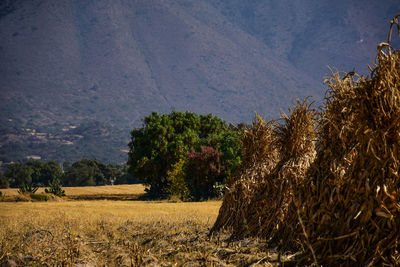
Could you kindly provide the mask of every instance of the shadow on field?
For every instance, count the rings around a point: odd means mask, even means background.
[[[93,194],[89,195],[72,195],[68,196],[68,199],[73,200],[104,200],[123,201],[128,201],[141,200],[141,199],[143,195],[141,194]]]

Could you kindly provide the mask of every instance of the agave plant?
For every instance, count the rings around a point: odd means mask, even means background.
[[[20,185],[18,191],[19,194],[34,193],[38,190],[39,187],[33,185],[32,183],[28,184],[23,183],[23,184]]]
[[[60,181],[58,178],[54,178],[50,183],[49,181],[49,186],[48,190],[46,187],[45,192],[51,194],[52,194],[56,196],[65,196],[65,190],[63,190],[61,186]]]

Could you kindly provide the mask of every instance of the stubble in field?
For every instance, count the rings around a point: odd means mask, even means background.
[[[104,199],[115,200],[134,200],[145,194],[145,190],[146,186],[139,184],[130,184],[128,185],[109,185],[101,186],[67,187],[63,187],[64,190],[67,197],[63,199],[78,200],[100,200]],[[18,188],[9,188],[7,189],[0,189],[0,191],[4,197],[0,201],[17,201],[30,200],[25,198],[18,193]],[[42,187],[38,189],[37,193],[43,194],[46,188]]]
[[[0,263],[16,263],[20,265],[65,265],[98,266],[102,265],[117,266],[138,266],[142,265],[165,266],[175,265],[180,266],[194,266],[203,265],[212,266],[241,265],[268,265],[277,260],[275,255],[265,253],[265,243],[257,239],[247,239],[239,241],[229,241],[223,233],[216,236],[208,237],[209,230],[216,218],[221,202],[217,201],[183,203],[126,201],[69,201],[67,202],[38,202],[0,203]]]

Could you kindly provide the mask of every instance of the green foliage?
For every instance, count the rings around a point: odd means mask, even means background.
[[[225,190],[225,185],[224,183],[216,182],[213,186],[213,190],[214,196],[218,198],[222,198],[224,196]]]
[[[128,172],[128,166],[124,164],[120,164],[116,165],[111,165],[111,167],[117,170],[114,177],[114,183],[115,185],[120,184],[137,184],[142,182],[138,180],[138,179],[129,173]]]
[[[96,185],[98,180],[101,184],[105,178],[103,174],[97,164],[97,160],[84,159],[73,163],[69,168],[65,170],[65,173],[63,179],[63,184],[67,186],[92,186]]]
[[[181,158],[185,158],[193,150],[200,150],[202,146],[207,146],[216,149],[221,152],[219,160],[226,166],[226,171],[221,175],[223,181],[235,170],[240,163],[240,144],[239,140],[240,134],[235,128],[230,127],[222,120],[216,116],[208,115],[200,115],[190,112],[177,112],[175,111],[169,114],[160,115],[155,112],[143,119],[143,127],[132,129],[131,136],[130,149],[128,161],[129,173],[150,186],[150,194],[159,197],[164,197],[169,194],[172,181],[167,179],[169,171],[173,170],[175,165]]]
[[[8,180],[10,182],[11,186],[19,186],[32,183],[32,176],[33,172],[34,172],[32,168],[22,163],[16,163],[10,164],[7,171],[5,172],[5,176]]]
[[[56,180],[61,181],[68,186],[101,185],[112,184],[112,182],[121,184],[124,183],[138,183],[139,181],[130,174],[127,173],[127,165],[117,165],[107,164],[95,159],[84,159],[71,164],[65,161],[63,164],[64,174],[62,169],[56,161],[43,162],[38,160],[30,160],[24,163],[13,163],[8,166],[8,170],[4,174],[0,172],[0,188],[9,187],[7,186],[17,187],[23,184],[34,184],[40,186],[51,186],[51,183]]]
[[[186,179],[186,164],[185,159],[182,158],[172,166],[172,169],[167,172],[167,177],[168,185],[166,190],[169,195],[172,196],[176,197],[182,200],[186,201],[191,199],[191,193],[190,193]]]
[[[179,112],[173,112],[167,115],[162,115],[154,112],[149,116],[143,119],[144,127],[135,129],[131,133],[131,141],[129,144],[130,149],[128,162],[129,168],[129,172],[145,183],[151,186],[150,193],[156,196],[161,196],[165,195],[165,189],[167,185],[167,171],[197,143],[199,138],[200,119],[196,114],[188,112],[183,113]]]
[[[54,161],[43,162],[38,160],[31,160],[25,163],[25,164],[33,170],[32,179],[32,183],[46,185],[48,185],[50,181],[57,178],[59,179],[63,176],[62,170],[58,163]]]
[[[233,174],[241,163],[241,144],[240,139],[241,131],[231,126],[229,130],[224,131],[214,134],[209,135],[208,138],[203,139],[200,145],[205,146],[211,147],[221,152],[220,160],[225,166],[224,181]]]
[[[58,163],[54,161],[44,162],[36,160],[31,160],[24,163],[14,163],[9,165],[8,169],[5,173],[5,176],[11,186],[15,187],[19,186],[23,184],[28,184],[47,185],[52,179],[56,178],[60,179],[63,175],[62,170],[58,164]]]
[[[114,181],[124,179],[120,176],[126,175],[126,167],[113,165],[107,164],[95,159],[83,159],[72,164],[73,165],[66,164],[64,168],[65,172],[63,179],[63,184],[67,186],[84,186],[105,185],[110,184]],[[131,177],[125,177],[125,180],[132,179]]]
[[[49,188],[47,189],[46,187],[45,191],[46,193],[55,195],[56,196],[65,196],[65,190],[62,189],[60,182],[60,180],[56,178],[54,178],[49,184]]]
[[[48,201],[50,199],[49,196],[42,194],[37,194],[31,193],[30,196],[33,199],[40,201]]]
[[[37,186],[33,186],[31,182],[30,184],[22,184],[19,186],[18,193],[21,194],[25,194],[30,193],[34,194],[38,189],[38,187]]]
[[[7,178],[2,171],[1,173],[0,171],[0,188],[8,188],[9,186],[9,182]]]

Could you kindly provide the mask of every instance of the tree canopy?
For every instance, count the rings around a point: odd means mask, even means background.
[[[127,166],[125,165],[106,164],[96,159],[82,159],[71,164],[68,162],[64,162],[62,169],[56,161],[45,162],[38,160],[30,160],[26,162],[16,162],[9,165],[5,173],[0,173],[0,187],[19,187],[23,185],[48,186],[55,181],[59,181],[66,186],[83,186],[96,185],[119,184],[137,183],[139,182],[136,178],[127,173]]]
[[[59,166],[57,162],[53,161],[44,162],[36,160],[30,160],[24,163],[15,162],[9,165],[8,169],[4,174],[7,179],[10,186],[15,187],[20,186],[24,184],[26,185],[31,184],[47,186],[51,180],[56,179],[54,178],[60,179],[63,174],[61,167]]]
[[[65,164],[65,172],[63,177],[63,181],[64,185],[69,186],[84,186],[105,185],[121,183],[126,183],[130,182],[133,183],[136,179],[126,173],[126,168],[118,165],[106,164],[98,160],[94,159],[84,159],[75,162],[71,165],[69,164]]]
[[[202,147],[210,147],[220,152],[220,156],[218,156],[225,166],[227,170],[224,175],[228,175],[237,167],[240,162],[240,151],[239,132],[235,129],[227,125],[225,121],[211,114],[205,115],[200,115],[190,112],[180,112],[174,111],[173,113],[161,115],[155,112],[144,118],[142,127],[131,130],[131,140],[129,144],[130,151],[128,161],[129,173],[150,186],[150,193],[155,196],[162,197],[169,193],[167,189],[169,182],[167,178],[168,173],[179,160],[183,158],[187,158],[192,151],[200,151]]]

